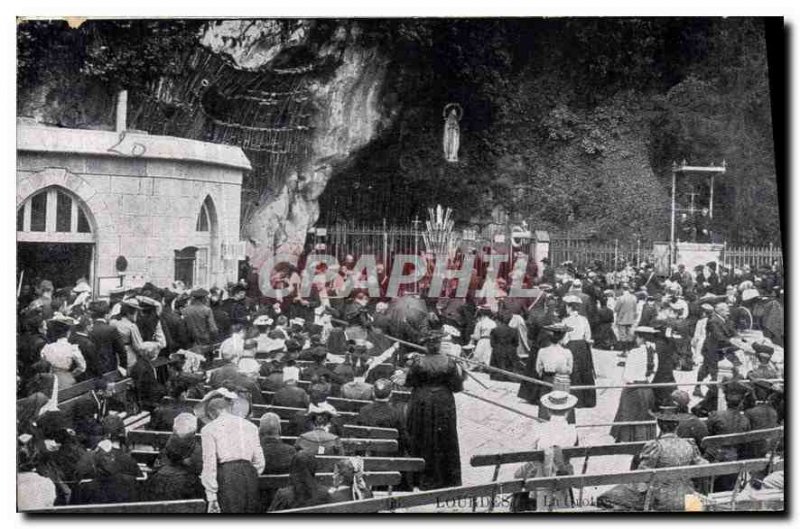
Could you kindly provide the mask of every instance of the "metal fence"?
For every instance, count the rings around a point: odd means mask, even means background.
[[[409,227],[386,226],[378,227],[342,225],[335,225],[327,228],[317,228],[313,236],[315,246],[324,243],[325,249],[324,253],[336,257],[341,263],[348,254],[352,255],[357,259],[362,255],[369,254],[374,255],[378,261],[388,264],[394,255],[400,253],[416,253],[424,248],[422,232]]]
[[[739,268],[747,264],[754,268],[763,265],[772,265],[776,260],[782,267],[783,263],[782,247],[771,244],[767,247],[761,247],[743,246],[737,247],[724,244],[722,259],[724,265]]]
[[[395,254],[404,253],[413,254],[425,249],[423,238],[424,223],[420,223],[416,230],[413,226],[376,226],[337,225],[317,228],[312,237],[315,244],[325,244],[325,254],[334,256],[341,261],[349,254],[357,258],[365,254],[375,255],[377,260],[389,264]],[[585,267],[598,260],[609,266],[613,263],[622,260],[636,264],[655,259],[654,242],[647,240],[625,241],[602,241],[581,237],[572,237],[559,234],[550,237],[549,256],[552,264],[556,266],[566,261],[572,261],[578,267]],[[722,256],[722,263],[736,268],[748,264],[754,267],[775,262],[783,263],[782,247],[771,245],[766,247],[730,246],[726,244]],[[520,250],[528,255],[530,241],[526,241]]]
[[[652,257],[653,251],[653,243],[649,241],[622,242],[617,240],[610,242],[583,239],[557,238],[550,241],[549,253],[552,264],[556,266],[566,261],[571,261],[578,267],[584,267],[590,265],[596,260],[601,261],[607,266],[619,260],[629,261],[637,264]]]

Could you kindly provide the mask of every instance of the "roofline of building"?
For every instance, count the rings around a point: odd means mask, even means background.
[[[122,157],[146,159],[156,159],[205,163],[251,171],[252,167],[241,147],[219,144],[169,136],[152,135],[141,131],[126,131],[122,133],[111,131],[53,127],[37,124],[17,123],[17,151],[91,155],[118,158]]]

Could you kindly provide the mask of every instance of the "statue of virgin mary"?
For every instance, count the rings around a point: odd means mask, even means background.
[[[460,141],[460,130],[459,123],[463,112],[457,103],[451,103],[445,106],[443,114],[445,118],[445,122],[443,144],[445,160],[449,162],[458,162],[458,153]]]

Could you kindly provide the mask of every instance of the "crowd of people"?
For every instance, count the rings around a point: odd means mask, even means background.
[[[466,297],[458,298],[451,283],[436,298],[408,290],[402,298],[386,299],[384,267],[366,281],[380,286],[381,297],[370,296],[368,288],[348,289],[348,296],[339,296],[356,263],[349,255],[329,282],[321,266],[308,295],[303,295],[297,268],[278,268],[270,283],[285,290],[279,298],[263,297],[251,276],[223,289],[187,289],[179,281],[163,289],[151,284],[112,290],[107,299],[94,296],[86,279],[58,291],[45,279],[22,291],[18,300],[17,380],[18,494],[20,508],[86,503],[205,498],[211,512],[262,512],[370,497],[360,457],[342,458],[335,468],[333,488],[322,487],[316,477],[316,455],[342,455],[343,421],[328,397],[372,400],[357,413],[359,425],[398,429],[400,454],[426,459],[425,471],[403,477],[408,489],[429,489],[461,485],[460,453],[454,397],[471,371],[488,371],[493,380],[516,381],[518,373],[545,383],[521,382],[518,396],[538,406],[540,419],[552,421],[551,444],[540,435],[540,449],[570,444],[576,409],[597,406],[597,391],[568,387],[596,385],[592,349],[618,350],[625,384],[615,422],[638,421],[657,413],[660,436],[650,425],[615,427],[611,433],[617,441],[652,440],[638,460],[639,467],[674,466],[671,458],[652,455],[663,448],[684,463],[742,457],[738,454],[699,455],[678,442],[699,441],[705,435],[696,422],[670,430],[675,417],[708,416],[707,435],[745,431],[783,423],[782,368],[772,357],[783,346],[783,272],[778,265],[730,269],[712,262],[690,273],[680,264],[669,277],[658,277],[651,264],[618,263],[608,271],[600,261],[579,271],[571,261],[554,268],[546,258],[526,283],[537,295],[513,299],[507,286],[514,277],[499,277],[493,289],[470,289]],[[142,468],[131,456],[124,420],[149,411],[149,428],[172,433],[152,468]],[[248,419],[252,405],[264,404],[262,391],[274,392],[271,405],[303,409],[285,428],[276,414],[265,413],[257,426]],[[673,371],[696,368],[700,403],[688,410],[689,395],[670,386],[642,387],[652,383],[675,383]],[[706,376],[716,381],[720,361],[733,365],[731,379],[723,391],[729,412],[717,413],[718,387],[701,392]],[[58,392],[91,380],[91,398],[79,399],[69,411],[59,409]],[[258,489],[258,475],[290,474],[290,486],[267,493]],[[737,332],[759,333],[753,366],[736,345]],[[133,382],[132,392],[121,392],[106,374],[116,371]],[[407,405],[391,400],[392,391],[411,391]],[[298,436],[294,446],[282,442],[281,435]],[[389,336],[420,345],[394,343]],[[607,505],[633,505],[612,499]],[[565,469],[557,459],[550,469]],[[544,472],[541,466],[524,472]]]

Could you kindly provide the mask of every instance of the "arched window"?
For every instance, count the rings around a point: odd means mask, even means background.
[[[206,197],[202,205],[197,219],[196,228],[196,232],[209,232],[211,228],[212,222],[211,211],[213,211],[213,204],[210,197]]]
[[[43,242],[66,240],[74,242],[93,242],[92,229],[86,212],[77,199],[63,189],[56,186],[52,186],[41,191],[30,197],[17,211],[17,225],[18,239]]]

